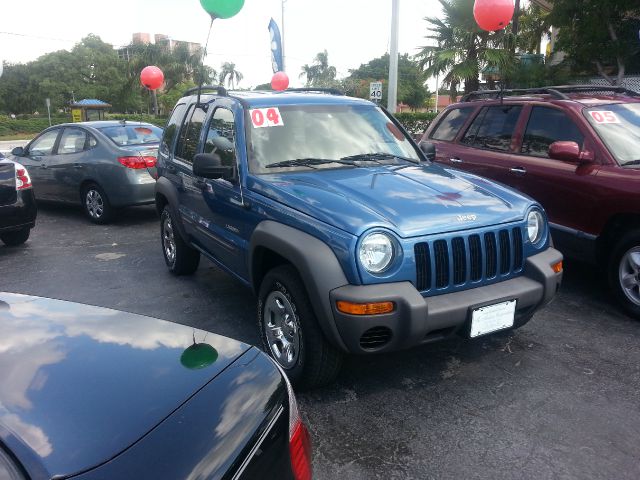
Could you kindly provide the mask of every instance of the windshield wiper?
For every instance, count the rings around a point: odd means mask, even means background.
[[[299,159],[295,159],[282,161],[270,164],[265,166],[265,168],[295,167],[300,166],[305,166],[312,167],[320,165],[335,163],[353,166],[353,163],[347,161],[330,159],[314,158],[301,158]]]
[[[637,165],[640,164],[640,159],[636,160],[634,160],[624,163],[623,166],[633,165]]]
[[[384,160],[397,159],[413,163],[418,163],[418,162],[408,158],[396,155],[390,153],[378,152],[374,152],[372,153],[366,153],[348,156],[340,158],[343,161],[370,161],[375,162],[379,164],[384,165],[380,160]]]

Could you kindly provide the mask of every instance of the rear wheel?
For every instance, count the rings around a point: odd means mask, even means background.
[[[163,208],[161,216],[160,228],[162,248],[165,261],[171,273],[178,275],[192,274],[198,267],[200,259],[200,253],[196,250],[190,247],[183,239],[177,230],[168,205]]]
[[[258,303],[258,318],[264,350],[281,366],[292,383],[298,388],[313,388],[329,384],[334,381],[339,372],[344,355],[328,342],[321,330],[300,277],[295,268],[289,265],[284,265],[272,269],[265,277],[260,287]]]
[[[102,188],[96,184],[89,184],[83,188],[82,194],[83,208],[86,215],[91,221],[97,224],[105,224],[111,221],[113,217],[114,210]]]
[[[640,230],[632,230],[626,234],[616,243],[610,256],[608,274],[610,286],[616,298],[627,312],[636,319],[640,319]]]
[[[28,239],[30,235],[30,228],[25,228],[16,231],[6,232],[0,235],[0,239],[5,245],[10,246],[16,246],[25,243]]]

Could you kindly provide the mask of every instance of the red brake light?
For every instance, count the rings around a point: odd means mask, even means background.
[[[31,180],[26,168],[21,165],[16,163],[15,165],[16,185],[16,190],[21,190],[25,189],[32,188]]]
[[[310,436],[306,427],[301,421],[298,421],[291,437],[289,446],[290,452],[291,464],[295,480],[312,480],[311,452],[311,445]]]
[[[155,167],[156,163],[156,157],[152,156],[126,156],[124,157],[118,157],[118,162],[124,166],[128,168],[137,169],[141,169]]]

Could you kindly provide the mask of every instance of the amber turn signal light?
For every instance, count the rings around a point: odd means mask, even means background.
[[[395,304],[389,301],[385,302],[367,303],[362,304],[360,303],[355,303],[344,301],[337,301],[336,305],[338,310],[343,313],[354,315],[375,315],[389,313],[395,309]]]
[[[561,261],[559,262],[558,262],[553,265],[552,264],[552,268],[555,273],[559,273],[562,272],[563,268],[563,262]]]

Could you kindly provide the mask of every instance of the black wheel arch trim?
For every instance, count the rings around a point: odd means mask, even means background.
[[[166,205],[168,205],[173,214],[173,223],[184,241],[190,244],[189,237],[186,232],[183,222],[178,210],[176,208],[179,204],[178,195],[174,185],[165,177],[159,177],[156,183],[155,194],[155,203],[157,212],[160,217],[164,206],[159,204],[158,197],[161,196],[166,199]]]
[[[259,282],[266,272],[258,272],[259,263],[261,259],[256,257],[256,253],[260,247],[270,250],[285,259],[297,269],[301,277],[320,326],[327,339],[337,348],[344,351],[348,351],[341,338],[334,320],[330,297],[330,293],[333,289],[349,284],[337,258],[329,246],[318,238],[292,227],[270,220],[265,220],[256,227],[250,240],[248,264],[249,268],[250,282],[255,292],[259,291]]]

